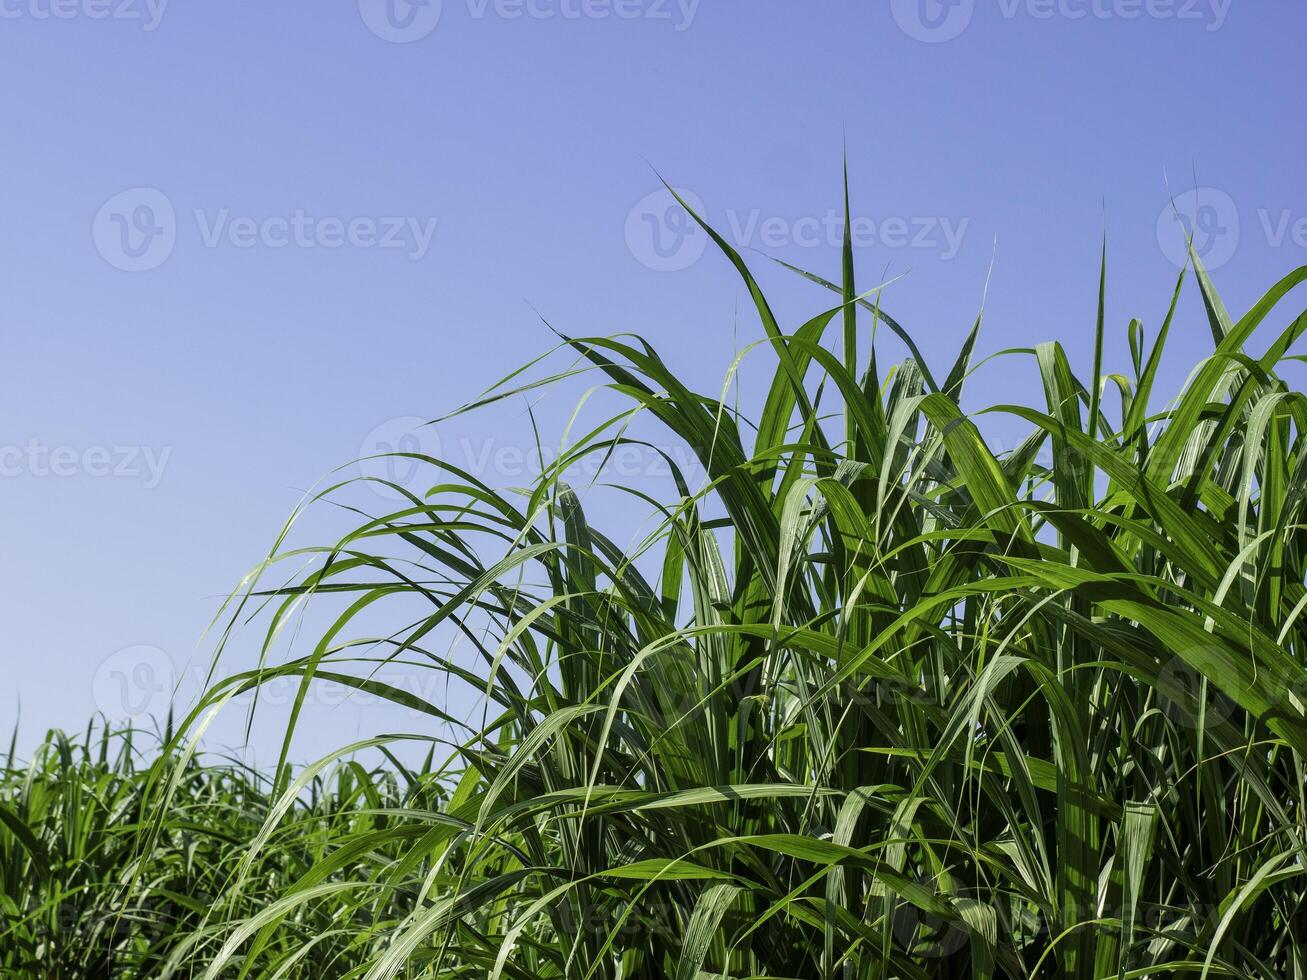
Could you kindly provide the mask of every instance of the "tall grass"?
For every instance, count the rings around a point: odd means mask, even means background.
[[[744,280],[777,367],[764,399],[750,410],[689,388],[640,338],[562,338],[573,367],[517,371],[466,411],[581,375],[628,406],[592,427],[524,489],[505,492],[440,459],[404,454],[431,472],[426,494],[391,486],[404,503],[326,547],[276,551],[233,602],[232,625],[263,609],[267,656],[259,669],[219,682],[180,727],[193,737],[228,700],[274,678],[299,684],[282,760],[267,787],[252,773],[239,791],[193,763],[193,741],[179,738],[139,791],[132,860],[89,871],[127,916],[178,890],[190,896],[143,976],[737,978],[1303,976],[1307,969],[1303,836],[1307,700],[1303,509],[1307,400],[1276,374],[1307,323],[1282,303],[1307,269],[1288,275],[1242,317],[1230,316],[1198,261],[1176,283],[1168,313],[1154,332],[1129,324],[1129,365],[1107,374],[1101,301],[1091,370],[1077,373],[1057,342],[1018,352],[1042,381],[1042,401],[989,408],[1030,432],[1014,450],[995,454],[961,406],[977,331],[945,371],[931,371],[874,291],[859,295],[848,240],[830,309],[786,332],[741,257],[705,226]],[[448,768],[351,769],[352,745],[298,773],[287,765],[294,724],[315,680],[347,684],[431,718],[417,739],[461,731]],[[578,461],[632,446],[646,421],[692,452],[704,476],[682,472],[667,451],[676,491],[662,500],[632,488],[629,505],[650,516],[652,531],[628,548],[591,520],[567,476]],[[12,770],[4,784],[7,919],[20,920],[63,873],[50,848],[74,834],[73,822],[41,820]],[[1169,403],[1153,389],[1184,288],[1200,291],[1214,346]],[[485,699],[484,720],[467,729],[433,703],[381,680],[384,665],[442,673]],[[226,849],[190,884],[178,827],[236,810]],[[306,605],[333,610],[311,650],[278,657],[281,639]],[[869,338],[889,330],[906,340],[913,357],[885,371]],[[303,799],[325,772],[346,780],[327,807]],[[480,658],[471,670],[448,651],[454,634]]]
[[[27,761],[20,762],[11,748],[0,782],[0,976],[51,980],[158,976],[167,971],[170,955],[197,962],[190,950],[226,933],[229,922],[212,917],[221,902],[234,872],[273,811],[272,777],[231,759],[191,757],[184,762],[140,733],[92,726],[78,739],[51,732]],[[366,769],[352,760],[306,780],[302,791],[280,815],[238,911],[245,916],[278,901],[285,887],[332,860],[339,864],[352,839],[386,831],[388,810],[431,808],[443,798],[437,781],[394,766]],[[303,976],[295,970],[311,965],[333,976],[363,958],[356,947],[373,941],[357,927],[366,918],[379,927],[401,923],[408,907],[403,894],[378,892],[362,907],[352,903],[304,909],[264,950],[265,975]],[[403,839],[374,841],[354,856],[351,875],[401,859]],[[169,806],[158,807],[159,780],[173,780]]]

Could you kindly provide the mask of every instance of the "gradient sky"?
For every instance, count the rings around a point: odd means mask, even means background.
[[[734,351],[761,333],[733,271],[658,198],[655,170],[692,194],[728,238],[746,246],[788,327],[830,304],[828,295],[765,261],[766,254],[835,275],[841,150],[847,140],[863,284],[902,274],[883,301],[945,370],[978,312],[992,262],[981,353],[1058,338],[1080,359],[1091,347],[1101,235],[1108,231],[1112,367],[1123,368],[1124,324],[1137,315],[1154,334],[1173,287],[1182,227],[1168,211],[1174,194],[1232,309],[1240,313],[1281,275],[1307,260],[1307,136],[1302,109],[1307,4],[1289,0],[458,0],[412,7],[404,0],[171,0],[0,0],[0,269],[0,535],[5,663],[0,729],[10,728],[20,703],[25,744],[49,726],[80,728],[95,709],[114,712],[139,665],[183,674],[213,652],[203,632],[223,597],[264,553],[302,493],[337,466],[464,402],[552,342],[542,317],[569,334],[640,332],[700,389],[716,392]],[[502,475],[531,436],[519,409],[438,430],[443,447],[489,447]],[[377,707],[317,705],[298,755],[313,756],[350,736],[404,725]],[[1176,327],[1166,382],[1173,388],[1211,341],[1199,308],[1191,299]],[[1030,364],[1012,360],[978,376],[972,400],[1042,397]],[[573,404],[571,394],[541,404],[542,427],[557,435]]]

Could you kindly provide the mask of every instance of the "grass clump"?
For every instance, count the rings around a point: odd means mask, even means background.
[[[246,773],[258,801],[231,806],[179,738],[144,790],[131,863],[92,873],[121,910],[143,908],[147,898],[193,888],[148,973],[163,976],[838,978],[1236,976],[1299,977],[1307,967],[1303,846],[1307,692],[1303,510],[1307,401],[1276,372],[1307,325],[1282,302],[1307,272],[1290,274],[1242,317],[1231,317],[1195,257],[1152,341],[1132,322],[1126,370],[1106,372],[1101,306],[1092,366],[1078,373],[1056,342],[1022,352],[1043,383],[1039,403],[991,407],[1029,432],[1014,450],[995,454],[962,408],[976,331],[946,372],[933,373],[873,293],[859,296],[848,242],[832,307],[787,333],[741,257],[714,235],[753,297],[776,374],[753,412],[689,389],[649,345],[636,338],[563,338],[575,366],[537,379],[518,371],[472,408],[584,374],[627,405],[593,426],[526,488],[505,492],[439,459],[409,455],[430,470],[430,493],[413,494],[328,547],[273,554],[237,602],[233,622],[265,603],[269,649],[307,602],[333,611],[312,647],[216,685],[181,728],[188,732],[228,699],[275,678],[299,684],[292,721],[315,679],[347,684],[430,717],[417,739],[460,731],[448,768],[351,769],[352,745],[297,775],[282,762],[268,786]],[[694,454],[702,480],[665,455],[676,490],[664,499],[629,490],[653,527],[634,547],[604,533],[566,477],[575,462],[635,444],[646,421]],[[1202,293],[1213,347],[1174,400],[1159,406],[1153,384],[1187,279]],[[385,683],[379,670],[398,665],[443,675],[485,698],[484,719],[466,729],[435,703]],[[154,883],[186,866],[176,829],[209,807],[242,814],[195,882]],[[5,786],[7,885],[19,897],[38,854],[15,843],[26,830],[47,850],[72,827],[49,829],[13,798],[16,773]],[[883,374],[868,338],[888,329],[907,340],[912,357]],[[307,807],[304,792],[330,765],[348,785]],[[448,651],[454,635],[480,660],[471,669]],[[287,559],[301,569],[280,585],[263,585]],[[35,901],[9,899],[11,922]]]
[[[365,768],[352,760],[311,776],[278,817],[265,849],[250,869],[239,906],[223,900],[250,847],[274,813],[273,777],[232,759],[186,756],[139,732],[92,726],[78,739],[52,731],[25,762],[11,748],[0,777],[0,976],[66,980],[157,977],[185,962],[184,976],[210,957],[208,942],[225,934],[232,920],[251,916],[277,902],[288,887],[330,866],[353,881],[400,860],[403,837],[387,836],[388,810],[436,808],[440,799],[438,780],[418,778],[400,766]],[[319,976],[343,973],[340,963],[359,962],[360,922],[397,925],[408,909],[404,894],[377,890],[365,905],[349,902],[305,908],[265,943],[262,958],[269,975],[304,976],[303,967],[314,966]],[[159,805],[167,785],[168,806]]]

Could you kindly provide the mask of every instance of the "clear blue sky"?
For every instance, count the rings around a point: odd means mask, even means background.
[[[406,419],[442,415],[551,342],[540,317],[573,334],[639,331],[701,388],[715,391],[737,345],[759,335],[735,276],[666,210],[652,167],[692,193],[728,236],[750,248],[788,326],[828,302],[820,291],[770,266],[764,253],[834,274],[841,148],[847,138],[863,283],[905,273],[883,302],[945,366],[977,313],[988,268],[994,262],[982,352],[1058,338],[1080,357],[1090,348],[1101,232],[1110,236],[1110,320],[1117,337],[1135,314],[1154,332],[1173,285],[1178,226],[1166,213],[1169,187],[1190,215],[1231,307],[1241,309],[1307,255],[1307,142],[1302,111],[1307,5],[1295,0],[502,0],[271,2],[264,0],[0,0],[0,268],[0,535],[4,659],[0,728],[8,728],[21,696],[25,741],[49,725],[80,727],[142,665],[204,663],[212,647],[200,636],[222,597],[263,553],[303,490],[370,444],[392,440]],[[404,725],[375,708],[320,708],[301,756],[353,734]],[[508,410],[439,434],[444,445],[523,445],[522,416]],[[1210,338],[1192,303],[1177,330],[1169,378],[1175,385]],[[974,397],[1040,396],[1034,375],[1014,363],[980,379]],[[555,400],[541,410],[556,433],[572,403]]]

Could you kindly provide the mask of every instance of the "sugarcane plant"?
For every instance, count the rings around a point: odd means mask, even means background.
[[[177,729],[139,829],[140,860],[119,890],[124,909],[160,898],[151,862],[179,809],[192,805],[191,752],[217,710],[274,679],[295,683],[289,730],[259,820],[186,928],[155,947],[149,976],[700,978],[1155,977],[1176,975],[1299,978],[1307,973],[1303,752],[1307,752],[1307,537],[1304,532],[1307,400],[1279,374],[1307,320],[1283,309],[1307,268],[1288,274],[1242,317],[1231,316],[1193,250],[1153,336],[1132,320],[1123,371],[1105,367],[1107,250],[1103,253],[1092,365],[1077,374],[1059,342],[1007,352],[1043,384],[1031,403],[963,409],[981,322],[978,316],[948,371],[934,372],[876,289],[859,293],[847,230],[838,282],[801,273],[833,295],[823,312],[786,331],[740,253],[694,214],[743,281],[763,333],[738,359],[771,357],[775,372],[760,403],[690,390],[650,344],[636,337],[560,337],[561,370],[533,361],[457,414],[582,379],[618,408],[581,426],[525,487],[500,488],[444,458],[401,451],[430,475],[420,490],[375,474],[334,481],[304,505],[322,507],[364,480],[384,483],[400,502],[323,547],[290,547],[288,529],[231,600],[223,642],[255,613],[266,624],[260,663],[216,683]],[[292,734],[314,684],[341,683],[426,718],[419,730],[342,746],[306,769],[289,766]],[[422,772],[383,766],[413,790],[382,793],[352,818],[317,827],[312,862],[282,859],[310,829],[299,809],[308,786],[363,751],[401,741],[431,746]],[[648,522],[633,545],[586,513],[588,495],[569,480],[580,464],[633,446],[664,461],[671,492],[615,487]],[[1185,289],[1197,287],[1213,345],[1169,403],[1153,391]],[[478,722],[383,679],[392,667],[441,675],[483,703]],[[981,434],[982,414],[1027,432],[1013,448],[997,453]],[[285,642],[308,607],[330,613],[307,649]],[[883,334],[894,334],[910,356],[882,371]],[[28,820],[6,788],[7,834]],[[5,856],[30,861],[11,837]]]

